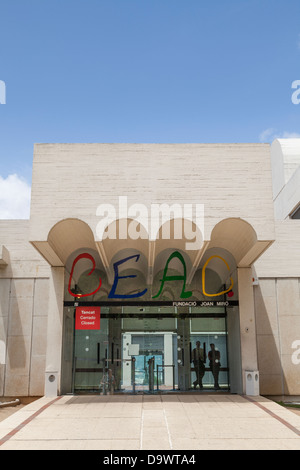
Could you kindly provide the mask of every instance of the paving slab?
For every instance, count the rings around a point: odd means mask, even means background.
[[[265,397],[248,397],[239,395],[190,393],[186,394],[83,396],[63,396],[52,398],[43,397],[25,406],[0,423],[0,450],[126,450],[130,451],[151,450],[173,451],[182,450],[300,450],[300,416]]]

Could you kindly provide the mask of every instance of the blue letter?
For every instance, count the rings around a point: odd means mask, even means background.
[[[141,255],[134,255],[129,257],[128,257],[117,262],[113,264],[114,268],[115,276],[113,285],[111,290],[108,296],[108,298],[115,298],[126,299],[139,297],[143,295],[147,292],[147,287],[144,291],[133,294],[128,295],[116,294],[115,293],[119,279],[132,278],[137,277],[136,275],[120,276],[118,274],[118,266],[129,260],[129,259],[136,258],[136,263]]]

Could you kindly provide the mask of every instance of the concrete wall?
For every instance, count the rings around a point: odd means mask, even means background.
[[[291,212],[300,202],[300,139],[291,139],[287,140],[277,140],[272,144],[271,151],[275,224],[275,242],[257,261],[253,268],[253,275],[258,278],[258,285],[254,286],[256,320],[258,361],[260,376],[261,393],[268,395],[300,395],[300,220],[293,220],[288,217]]]
[[[255,299],[257,334],[258,360],[261,384],[261,393],[268,395],[300,395],[300,313],[299,309],[300,299],[300,278],[288,278],[268,279],[266,278],[259,281],[259,286],[254,287]]]
[[[276,236],[276,241],[262,256],[255,264],[253,274],[259,278],[258,285],[254,286],[256,321],[258,360],[260,375],[261,393],[267,395],[278,395],[282,394],[293,395],[300,395],[300,236],[300,221],[288,219],[283,221],[278,221],[275,226]]]
[[[300,139],[277,139],[272,143],[271,150],[272,180],[275,219],[282,220],[288,217],[291,212],[297,207],[300,201]]]
[[[28,242],[29,221],[24,220],[16,221],[0,221],[0,239],[5,248],[8,255],[0,270],[0,396],[39,396],[44,394],[44,379],[49,289],[49,268],[47,264]]]
[[[142,203],[150,207],[151,203],[200,203],[205,205],[205,232],[208,240],[212,229],[219,221],[229,217],[239,217],[249,222],[256,232],[259,239],[266,240],[274,240],[270,148],[269,144],[35,144],[34,155],[30,231],[30,241],[46,241],[50,229],[59,221],[69,217],[78,218],[88,224],[97,240],[96,227],[100,218],[96,216],[97,207],[103,203],[109,203],[118,208],[118,197],[124,195],[128,197],[128,204]]]

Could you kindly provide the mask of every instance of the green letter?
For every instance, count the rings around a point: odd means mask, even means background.
[[[164,283],[167,281],[183,280],[184,281],[182,291],[180,297],[181,298],[188,298],[192,295],[192,291],[189,291],[185,292],[186,278],[186,267],[184,259],[182,255],[177,251],[176,251],[171,254],[166,263],[164,271],[163,278],[161,281],[161,286],[159,291],[157,295],[156,295],[151,298],[158,298],[161,293],[163,289]],[[168,266],[170,262],[174,257],[176,257],[182,262],[184,270],[184,274],[183,275],[173,276],[167,276],[167,274]]]

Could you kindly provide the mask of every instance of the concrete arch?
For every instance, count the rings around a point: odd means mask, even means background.
[[[167,249],[178,250],[186,254],[193,265],[199,250],[203,244],[203,235],[199,227],[192,221],[188,219],[170,218],[160,225],[155,233],[153,238],[150,237],[150,231],[145,221],[142,224],[139,220],[129,218],[125,219],[116,219],[105,225],[101,225],[101,229],[97,234],[96,245],[108,270],[116,256],[116,254],[122,250],[133,250],[140,253],[146,258],[148,266],[148,281],[151,280],[155,261],[162,251]]]
[[[214,253],[224,249],[226,254],[226,260],[228,256],[236,267],[251,267],[252,265],[270,245],[273,242],[269,240],[259,240],[256,232],[252,225],[244,219],[232,217],[219,221],[213,228],[209,239],[204,240],[202,248],[198,251],[191,270],[189,278],[190,284],[199,266],[204,264],[204,263],[212,249]],[[213,263],[210,267],[213,268]]]
[[[90,248],[86,248],[80,247],[70,255],[66,261],[65,266],[67,272],[70,273],[72,268],[73,263],[77,256],[81,255],[86,253],[94,258],[97,268],[104,271],[104,267],[99,255],[95,247],[94,249]],[[84,272],[91,269],[91,261],[87,258],[82,258],[77,264],[73,274],[75,280]]]
[[[93,232],[92,231],[88,224],[79,219],[68,218],[60,221],[53,226],[49,232],[47,240],[48,244],[64,266],[66,266],[69,257],[75,252],[80,249],[82,252],[87,249],[90,250],[96,250]]]
[[[136,249],[129,248],[125,248],[117,251],[111,260],[111,269],[113,269],[113,264],[121,261],[126,259],[126,261],[118,266],[118,271],[121,273],[126,270],[133,269],[142,273],[146,279],[147,276],[148,264],[147,256],[146,258],[145,254]]]
[[[237,266],[247,266],[252,264],[256,257],[260,255],[258,240],[256,232],[250,223],[240,218],[227,218],[219,222],[213,229],[211,235],[211,239],[209,244],[209,248],[221,248],[232,254],[236,262]]]
[[[212,293],[212,298],[217,297],[216,293],[225,291],[229,289],[233,290],[234,294],[233,300],[238,299],[237,278],[237,265],[234,257],[230,252],[223,248],[209,248],[205,253],[201,261],[199,268],[196,272],[193,279],[193,285],[198,285],[197,290],[199,290],[199,285],[202,293],[206,298],[210,297],[207,293]],[[205,287],[203,284],[203,275],[204,277],[204,281]]]
[[[91,227],[84,221],[74,218],[58,221],[50,230],[46,242],[42,242],[36,247],[52,266],[66,266],[71,254],[77,251],[91,250],[99,255],[101,263],[107,275],[111,279],[111,266],[116,254],[123,250],[141,253],[145,261],[143,271],[148,281],[152,279],[156,272],[154,266],[160,254],[165,250],[178,250],[183,253],[190,262],[191,267],[188,274],[190,283],[208,249],[223,249],[232,254],[238,267],[250,267],[254,262],[265,250],[270,245],[270,241],[258,240],[256,232],[250,223],[240,218],[226,218],[216,224],[211,233],[211,239],[203,241],[203,234],[195,223],[187,219],[169,219],[160,226],[155,240],[150,240],[145,226],[140,224],[138,220],[132,219],[119,219],[112,222],[108,226],[108,230],[114,230],[117,236],[112,239],[108,237],[102,240],[95,240]],[[191,241],[193,234],[199,245],[196,249],[186,249]],[[126,236],[129,230],[131,234],[141,235],[131,238]],[[119,238],[120,227],[123,235]],[[146,263],[148,275],[145,270]]]
[[[174,251],[178,251],[184,259],[186,265],[187,273],[191,269],[192,263],[187,253],[181,250],[177,246],[172,248],[166,248],[160,251],[155,258],[154,262],[153,271],[153,278],[155,278],[159,272],[163,271],[165,267],[167,261],[169,257]],[[171,260],[169,268],[174,270],[181,274],[182,274],[183,270],[182,268],[182,264],[179,259],[175,257],[175,258]]]
[[[190,219],[180,218],[172,218],[161,224],[154,240],[155,244],[155,256],[165,249],[170,248],[181,250],[183,252],[188,253],[189,258],[193,259],[201,248],[203,244],[204,237],[202,232],[198,225]]]
[[[105,230],[98,233],[97,230],[97,239],[96,244],[100,252],[103,253],[107,267],[111,264],[116,254],[122,250],[134,250],[140,252],[146,257],[148,257],[149,243],[148,233],[144,225],[133,219],[116,219],[105,226]],[[136,236],[140,233],[140,237]]]

